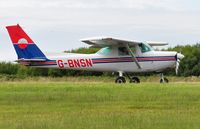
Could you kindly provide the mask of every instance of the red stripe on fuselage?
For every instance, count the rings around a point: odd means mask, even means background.
[[[32,62],[28,61],[20,61],[19,63],[23,65],[56,65],[56,62],[54,61],[38,62],[30,61]]]
[[[130,57],[126,57],[124,58],[116,58],[110,59],[112,58],[105,59],[107,58],[101,59],[93,59],[93,63],[100,63],[100,62],[104,63],[105,61],[105,63],[114,62],[126,62],[130,61],[130,62],[134,60],[134,59]],[[174,61],[177,59],[174,57],[137,57],[136,59],[139,61]]]

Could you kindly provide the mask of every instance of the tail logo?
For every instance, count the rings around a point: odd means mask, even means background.
[[[28,46],[28,41],[24,38],[22,38],[18,40],[18,44],[19,48],[24,49]]]

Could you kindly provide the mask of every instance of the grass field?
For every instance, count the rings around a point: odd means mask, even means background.
[[[144,83],[137,85],[132,84],[118,85],[112,83],[94,82],[49,82],[35,81],[25,82],[2,82],[0,85],[0,129],[200,129],[200,83],[172,83],[163,85],[158,83]]]

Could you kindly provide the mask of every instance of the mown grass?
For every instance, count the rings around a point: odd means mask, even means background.
[[[112,83],[92,82],[41,82],[32,81],[28,82],[4,82],[0,84],[0,129],[133,129],[193,129],[200,129],[200,83],[174,83],[162,85],[158,83],[144,83],[137,85],[132,84],[118,85]]]
[[[25,82],[23,81],[30,82],[37,81],[41,81],[50,82],[48,81],[55,82],[65,82],[63,81],[72,82],[104,82],[109,83],[114,82],[114,81],[116,78],[116,76],[72,76],[54,77],[45,77],[40,76],[30,77],[25,76],[7,75],[0,75],[0,81],[3,82],[12,81],[17,82],[15,81],[21,82]],[[170,76],[166,76],[169,80],[171,82],[200,82],[200,77],[195,76],[185,77]],[[141,82],[159,82],[160,78],[159,74],[152,76],[139,76]],[[129,80],[126,76],[127,81],[129,81]]]

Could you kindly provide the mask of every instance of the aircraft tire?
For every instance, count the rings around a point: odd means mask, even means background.
[[[126,81],[125,77],[118,77],[115,81],[115,83],[120,84],[126,83]]]
[[[130,83],[140,83],[140,79],[137,77],[132,77],[130,81]]]
[[[168,79],[164,77],[164,79],[160,79],[160,83],[169,83],[169,80]]]

